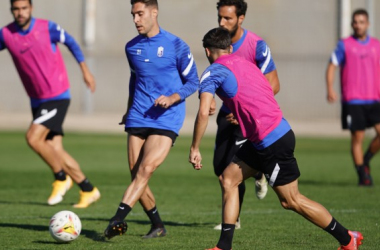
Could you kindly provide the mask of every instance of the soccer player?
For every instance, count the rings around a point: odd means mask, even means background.
[[[333,86],[335,73],[337,67],[341,67],[341,97],[342,105],[341,120],[343,129],[349,129],[351,133],[351,152],[354,163],[359,179],[359,186],[372,186],[372,179],[370,173],[370,159],[380,150],[380,42],[367,34],[369,26],[368,14],[366,10],[360,9],[354,12],[352,16],[352,21],[353,35],[339,41],[335,50],[332,54],[330,61],[327,68],[326,78],[327,86],[327,100],[331,103],[335,102],[338,98]],[[376,134],[363,157],[363,143],[365,135],[365,129],[371,127],[375,128]]]
[[[110,220],[109,224],[104,233],[107,238],[111,238],[117,235],[125,233],[127,229],[127,224],[124,220],[138,200],[151,221],[151,230],[142,238],[152,238],[166,236],[166,230],[158,212],[154,196],[148,184],[149,180],[154,172],[165,159],[174,143],[185,118],[185,99],[196,91],[200,85],[193,56],[187,44],[179,38],[161,28],[158,23],[158,5],[157,0],[131,0],[133,20],[139,35],[126,44],[126,53],[131,71],[129,86],[129,97],[127,111],[121,123],[125,123],[125,129],[128,134],[128,153],[132,182],[127,189],[115,214]]]
[[[62,125],[70,102],[70,86],[64,62],[57,43],[62,43],[66,45],[76,59],[82,71],[84,80],[89,89],[93,92],[95,91],[95,81],[86,64],[80,48],[72,36],[54,22],[32,17],[32,0],[11,0],[11,11],[15,21],[0,29],[0,50],[7,49],[11,55],[22,82],[31,101],[33,120],[26,134],[27,143],[49,166],[54,173],[55,179],[52,192],[48,200],[48,205],[54,205],[62,201],[67,190],[71,188],[73,180],[80,188],[80,201],[73,207],[80,208],[85,208],[100,198],[100,191],[90,183],[80,168],[79,164],[65,150],[62,143],[63,137]]]
[[[275,95],[279,92],[280,86],[278,77],[276,67],[272,58],[270,49],[264,40],[254,33],[243,28],[242,24],[245,18],[247,7],[247,3],[243,0],[220,0],[217,4],[219,27],[223,27],[229,31],[232,39],[233,53],[244,58],[254,64],[257,65],[268,80]],[[242,134],[241,130],[228,107],[223,104],[217,117],[217,123],[218,127],[215,144],[213,164],[215,174],[219,177],[231,161],[234,155],[246,140]],[[258,199],[263,199],[267,193],[267,181],[261,172],[257,174],[255,184],[256,195]],[[239,186],[239,212],[241,209],[246,188],[244,181]],[[240,218],[236,223],[236,229],[240,229]],[[221,223],[213,228],[221,231]]]
[[[296,159],[293,154],[295,146],[295,136],[289,124],[284,118],[281,110],[274,97],[273,92],[267,80],[256,66],[246,60],[231,53],[232,49],[229,32],[221,28],[217,28],[210,31],[204,36],[203,43],[207,57],[211,64],[205,71],[201,77],[199,110],[194,127],[193,141],[190,150],[189,160],[197,170],[202,169],[202,159],[199,149],[201,140],[208,123],[209,110],[214,94],[218,95],[232,112],[238,121],[243,134],[247,141],[238,151],[231,162],[219,178],[221,183],[223,195],[223,206],[222,210],[223,222],[219,241],[214,249],[230,250],[232,246],[232,240],[235,227],[235,223],[239,213],[239,206],[238,185],[245,179],[254,175],[259,171],[264,173],[270,185],[277,195],[283,208],[294,211],[321,228],[328,232],[340,242],[340,249],[357,249],[363,238],[360,232],[349,231],[336,221],[324,207],[299,193],[298,186],[298,179],[300,175]]]

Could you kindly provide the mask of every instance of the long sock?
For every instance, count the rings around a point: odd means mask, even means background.
[[[164,224],[161,219],[158,210],[156,206],[155,207],[148,211],[145,211],[145,212],[148,216],[151,222],[153,227],[158,228],[163,228],[164,226]]]
[[[64,181],[66,180],[66,173],[62,170],[56,173],[54,173],[55,180]]]
[[[132,208],[128,205],[124,203],[120,203],[116,213],[110,220],[110,222],[115,221],[123,221],[127,216],[130,212]]]
[[[351,237],[348,232],[348,230],[344,227],[337,221],[333,218],[330,224],[324,230],[329,233],[340,242],[340,244],[345,246],[349,244],[351,239]]]
[[[243,202],[246,189],[245,183],[244,181],[238,186],[239,196],[239,214],[240,216],[240,212],[242,207]]]
[[[228,250],[232,249],[232,241],[235,228],[235,225],[233,224],[226,224],[222,223],[222,228],[220,237],[217,247],[223,250]]]
[[[87,178],[85,180],[78,184],[80,188],[83,192],[89,192],[93,191],[94,187],[93,186],[89,181]]]
[[[364,162],[365,164],[369,164],[370,161],[374,155],[375,154],[371,153],[369,149],[368,149],[364,156]]]

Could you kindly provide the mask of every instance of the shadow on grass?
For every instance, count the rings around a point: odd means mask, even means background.
[[[213,225],[213,223],[187,223],[168,221],[164,221],[164,224],[168,226],[181,227],[203,227]],[[126,220],[128,224],[131,223],[142,225],[151,225],[151,222],[147,220],[140,220],[126,219]],[[106,218],[83,218],[82,216],[81,220],[84,221],[104,221],[108,223],[109,222],[109,218],[105,219]]]
[[[0,204],[19,204],[34,205],[40,206],[51,207],[50,205],[49,205],[45,202],[27,202],[13,201],[15,202],[11,201],[0,201]]]
[[[42,231],[46,232],[50,231],[48,226],[34,225],[19,224],[5,223],[0,223],[0,227],[9,228],[16,228],[29,230],[36,231]],[[81,235],[94,241],[101,242],[107,242],[104,236],[93,230],[81,230]],[[49,244],[61,244],[53,241],[35,241],[36,243]]]

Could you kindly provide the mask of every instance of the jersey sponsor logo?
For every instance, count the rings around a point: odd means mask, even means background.
[[[141,55],[142,52],[141,49],[137,49],[137,55]]]
[[[159,57],[163,57],[164,53],[164,47],[160,46],[157,51],[157,56]]]
[[[32,48],[32,44],[31,46],[29,46],[20,50],[20,53],[23,54],[28,51]]]
[[[266,46],[266,48],[265,52],[262,53],[264,57],[267,57],[269,51],[268,50],[268,46]]]

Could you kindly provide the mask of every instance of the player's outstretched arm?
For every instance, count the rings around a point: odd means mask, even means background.
[[[211,103],[213,99],[213,94],[206,92],[200,94],[200,102],[199,109],[196,120],[195,120],[193,136],[192,144],[190,150],[189,158],[189,162],[193,165],[194,169],[199,170],[203,167],[201,162],[202,158],[199,150],[201,141],[208,124],[209,114]]]
[[[93,94],[95,91],[96,87],[96,83],[94,78],[87,66],[87,65],[84,61],[79,64],[82,72],[84,81],[87,86],[91,91]]]
[[[331,103],[335,102],[338,98],[337,94],[334,89],[334,83],[335,73],[337,66],[330,62],[327,67],[326,73],[326,77],[327,95],[327,100],[330,104]]]

